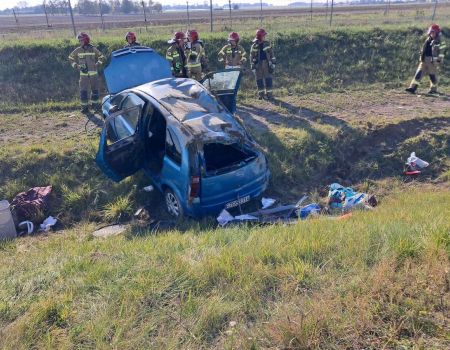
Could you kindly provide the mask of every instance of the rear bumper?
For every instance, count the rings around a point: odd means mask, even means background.
[[[212,204],[208,205],[202,205],[201,199],[199,203],[194,203],[185,208],[188,215],[197,218],[213,215],[217,215],[225,208],[226,204],[234,200],[239,199],[236,197],[234,198],[230,198],[225,201]],[[266,190],[269,183],[270,173],[269,169],[265,172],[263,182],[259,182],[259,186],[253,186],[246,190],[239,193],[239,198],[242,198],[246,196],[249,196],[251,200],[259,196]]]

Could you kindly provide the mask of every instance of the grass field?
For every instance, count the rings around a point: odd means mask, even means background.
[[[377,195],[380,205],[371,212],[356,212],[345,221],[322,217],[287,226],[217,228],[214,219],[180,221],[174,229],[156,231],[145,224],[133,222],[125,234],[105,239],[93,238],[92,230],[121,219],[128,220],[139,207],[147,206],[153,219],[166,219],[160,194],[141,190],[149,182],[139,173],[118,184],[110,182],[94,164],[101,118],[92,114],[90,123],[78,110],[75,73],[67,69],[66,57],[75,42],[20,35],[16,41],[0,43],[0,87],[2,91],[0,118],[0,199],[12,199],[14,195],[33,186],[53,185],[55,195],[49,213],[59,219],[58,231],[0,243],[0,348],[7,349],[448,349],[450,345],[450,114],[448,68],[443,66],[439,97],[405,94],[402,90],[413,73],[424,28],[385,24],[382,29],[371,26],[307,31],[291,28],[300,21],[293,20],[272,35],[280,64],[276,80],[276,99],[271,103],[254,99],[252,76],[246,74],[236,115],[265,150],[272,174],[267,194],[284,202],[295,202],[304,193],[323,205],[328,184],[337,181]],[[403,163],[413,150],[431,165],[415,182],[402,177]],[[100,39],[100,46],[106,53],[122,44],[112,31]],[[221,32],[207,35],[211,54],[223,44]],[[160,50],[164,49],[163,32],[160,37],[142,40]],[[249,45],[250,28],[242,40]]]

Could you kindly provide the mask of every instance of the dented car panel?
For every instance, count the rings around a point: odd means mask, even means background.
[[[104,98],[102,108],[105,119],[96,160],[103,172],[114,181],[119,181],[142,169],[157,188],[166,195],[170,192],[169,199],[176,197],[180,205],[179,213],[194,217],[217,214],[228,205],[244,202],[261,194],[267,187],[270,173],[268,169],[266,157],[230,111],[234,107],[230,103],[237,94],[241,72],[232,71],[220,73],[222,84],[227,74],[231,74],[232,83],[223,90],[208,91],[206,87],[195,80],[178,78],[165,78],[128,88]],[[227,106],[220,102],[219,95],[227,97]],[[211,81],[207,85],[211,87]]]

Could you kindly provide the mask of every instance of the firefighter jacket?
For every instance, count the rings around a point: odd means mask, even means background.
[[[188,70],[191,69],[206,69],[207,65],[207,61],[204,46],[202,41],[199,40],[194,42],[190,43],[190,48],[189,45],[186,49],[186,54],[187,66]]]
[[[94,46],[90,44],[78,47],[69,55],[69,60],[71,63],[72,67],[80,70],[80,76],[93,76],[98,74],[98,68],[106,62],[106,57]]]
[[[166,54],[166,58],[171,65],[172,73],[175,77],[187,77],[186,66],[186,56],[184,50],[179,47],[176,43],[172,43],[167,50]]]
[[[431,57],[431,61],[434,62],[439,62],[443,59],[444,55],[444,51],[446,47],[445,43],[443,42],[438,38],[434,39],[430,36],[429,36],[423,45],[421,52],[421,56],[420,60],[421,62],[425,62],[425,57]]]
[[[218,62],[224,62],[226,66],[240,66],[245,64],[247,60],[246,56],[246,52],[244,48],[240,45],[233,46],[230,44],[226,44],[220,51],[218,55]]]
[[[267,41],[260,42],[255,40],[252,45],[250,54],[251,56],[251,70],[255,69],[258,64],[265,60],[267,60],[269,64],[276,64],[276,59],[274,55],[273,49],[269,42]]]

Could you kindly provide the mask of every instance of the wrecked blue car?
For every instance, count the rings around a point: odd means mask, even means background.
[[[236,207],[260,195],[267,187],[269,180],[269,172],[266,158],[259,147],[233,115],[236,109],[236,98],[242,74],[240,70],[225,70],[208,74],[201,83],[191,79],[173,78],[167,61],[152,49],[143,47],[119,50],[112,53],[111,63],[106,67],[104,73],[109,95],[103,99],[102,111],[105,119],[96,160],[97,164],[108,177],[117,182],[141,170],[151,179],[155,187],[163,193],[166,207],[169,213],[175,217],[189,216],[197,218],[207,215],[215,215],[225,208]]]

